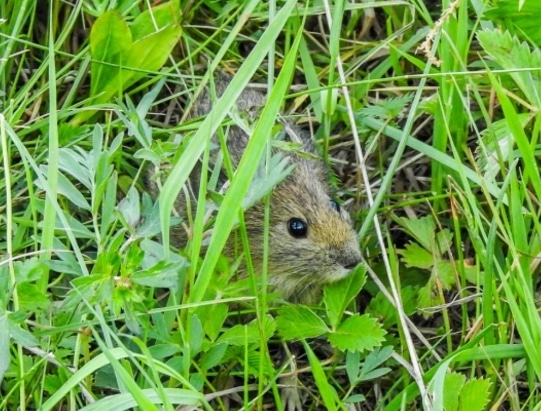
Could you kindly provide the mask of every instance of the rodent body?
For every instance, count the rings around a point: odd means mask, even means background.
[[[285,123],[286,140],[300,143],[303,151],[311,154],[302,156],[291,152],[282,152],[294,167],[293,171],[273,189],[270,200],[268,267],[269,283],[287,300],[292,302],[313,303],[319,298],[323,285],[344,278],[360,261],[360,252],[356,234],[353,229],[349,214],[330,198],[327,171],[323,162],[315,156],[315,149],[309,136],[296,127]],[[256,271],[261,269],[263,254],[264,218],[265,206],[259,202],[244,212],[252,260]],[[239,126],[230,126],[227,138],[227,149],[234,167],[238,164],[250,137]],[[257,90],[245,89],[237,102],[237,109],[252,118],[257,117],[259,110],[265,103],[265,96]],[[213,108],[210,94],[206,92],[195,102],[193,116],[205,116]],[[181,247],[187,243],[186,230],[181,226],[172,228],[171,237],[175,245]],[[178,213],[185,212],[187,203],[184,197],[189,190],[183,190],[175,205]],[[229,80],[219,80],[216,87],[216,94],[221,96]],[[226,247],[225,254],[234,257],[234,242],[230,241]],[[197,193],[198,175],[194,175],[191,184]],[[193,194],[190,199],[193,209],[196,204]]]

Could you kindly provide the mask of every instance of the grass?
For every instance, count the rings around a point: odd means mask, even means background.
[[[326,2],[163,2],[84,0],[73,3],[5,0],[0,7],[0,409],[211,409],[321,409],[428,410],[539,409],[541,319],[538,312],[539,256],[541,252],[539,133],[541,38],[530,17],[541,11],[535,0],[451,1],[391,0],[374,3]],[[287,166],[269,150],[277,116],[282,115],[311,131],[323,158],[335,172],[330,180],[342,205],[351,211],[365,261],[347,278],[326,288],[319,305],[286,304],[267,285],[269,273],[254,268],[243,214],[248,198],[264,204],[267,233],[270,213],[269,191],[287,174]],[[193,236],[181,251],[170,245],[169,226],[180,221],[171,211],[182,186],[195,172],[202,175],[197,204],[187,218]],[[228,125],[239,122],[252,129],[252,138],[236,170],[226,149],[217,155],[231,179],[227,191],[220,191],[219,168],[206,167],[215,161],[213,134],[223,143]],[[247,83],[266,85],[270,90],[264,110],[253,124],[230,110]],[[220,72],[235,74],[228,88],[205,118],[189,118],[190,107],[204,88],[213,89]],[[151,164],[163,171],[159,197],[150,196],[143,181]],[[239,233],[240,258],[231,262],[222,254],[231,232]],[[235,276],[241,263],[247,266],[248,278]]]

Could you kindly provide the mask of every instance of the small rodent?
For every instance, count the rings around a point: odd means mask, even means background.
[[[289,302],[314,303],[320,296],[323,285],[344,278],[360,261],[361,255],[357,238],[349,214],[332,199],[329,190],[327,170],[322,160],[317,157],[315,148],[309,135],[291,124],[284,123],[285,139],[302,145],[302,151],[311,154],[301,156],[292,151],[281,151],[295,168],[273,191],[270,200],[270,215],[268,273],[269,283]],[[264,218],[264,205],[259,203],[244,212],[252,259],[256,270],[261,268],[263,253]],[[265,103],[265,96],[258,91],[248,88],[243,91],[236,104],[236,109],[254,120]],[[238,164],[250,137],[239,126],[229,126],[228,130],[227,145],[229,155],[234,166]],[[199,171],[196,167],[190,180],[191,189],[182,190],[174,206],[178,213],[186,212],[186,195],[190,195],[192,210],[196,205]],[[211,93],[206,91],[195,101],[192,117],[204,116],[210,112],[212,105]],[[183,247],[187,243],[187,232],[182,226],[175,226],[170,233],[174,246]],[[220,96],[228,85],[230,78],[221,76],[216,83],[216,95]],[[224,251],[227,256],[235,257],[231,240]],[[149,179],[150,191],[156,195],[156,184]]]

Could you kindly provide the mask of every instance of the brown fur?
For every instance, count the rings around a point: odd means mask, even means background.
[[[288,152],[284,153],[295,167],[291,174],[273,190],[270,201],[270,224],[268,270],[270,283],[286,299],[293,302],[311,303],[317,301],[321,293],[322,285],[338,280],[346,276],[360,261],[360,252],[356,234],[352,227],[350,216],[344,209],[335,210],[332,206],[324,163],[318,159],[311,159]],[[264,208],[263,204],[257,204],[244,212],[252,259],[256,269],[261,269],[263,252]],[[246,146],[249,138],[238,126],[231,126],[227,139],[227,149],[234,165],[238,164]],[[236,107],[253,120],[257,115],[265,100],[264,95],[255,90],[247,89],[241,95]],[[285,124],[287,140],[301,143],[305,152],[316,154],[310,137],[290,124]],[[293,218],[300,218],[308,224],[307,236],[303,238],[294,238],[288,231],[288,221]],[[211,93],[205,92],[194,105],[194,116],[204,116],[212,109]],[[171,234],[174,245],[181,247],[187,243],[186,230],[182,227],[174,227]],[[186,212],[186,200],[182,192],[174,207],[181,214]],[[217,95],[222,94],[228,83],[227,78],[217,82]],[[234,257],[233,240],[226,247],[225,254]],[[195,170],[190,186],[197,187],[199,170]],[[196,208],[195,197],[192,193],[191,197],[192,209]],[[157,187],[151,182],[151,191],[155,191]]]

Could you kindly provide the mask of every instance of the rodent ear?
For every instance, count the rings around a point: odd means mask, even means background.
[[[332,209],[333,209],[339,213],[340,213],[341,209],[340,205],[334,200],[332,198],[330,201],[330,205]]]

